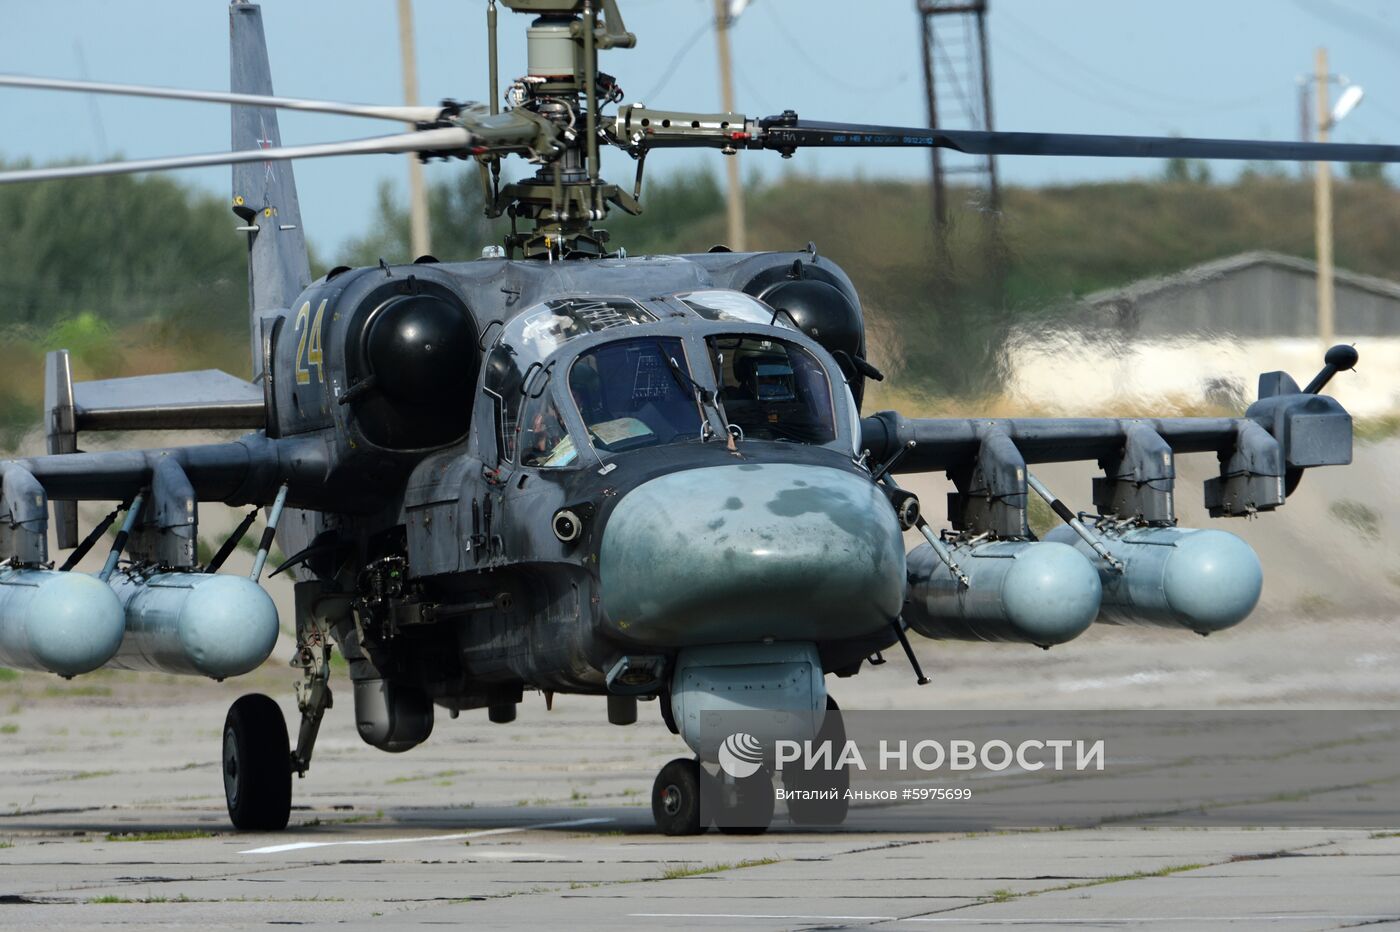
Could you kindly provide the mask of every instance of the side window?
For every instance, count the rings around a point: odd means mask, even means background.
[[[520,408],[525,400],[522,389],[523,374],[519,367],[518,356],[509,345],[500,344],[487,356],[484,386],[493,403],[498,452],[502,462],[513,458]]]
[[[749,439],[814,444],[829,443],[836,435],[830,387],[826,374],[814,357],[801,347],[781,341],[752,337],[717,337],[709,342],[720,385],[719,399],[729,424],[739,427]]]
[[[524,466],[543,468],[555,468],[570,465],[577,457],[577,450],[567,432],[557,406],[548,391],[537,388],[538,394],[525,400],[517,426],[514,448],[519,450],[519,463]]]

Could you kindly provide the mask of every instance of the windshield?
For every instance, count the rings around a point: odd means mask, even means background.
[[[603,452],[619,452],[640,447],[699,439],[703,423],[681,340],[669,336],[625,340],[607,344],[581,354],[570,369],[569,388],[595,447]]]
[[[523,463],[527,453],[535,466],[565,465],[572,460],[572,449],[562,430],[547,426],[558,421],[558,410],[550,410],[544,397],[552,372],[551,356],[569,341],[604,330],[657,322],[657,317],[629,298],[566,297],[549,300],[525,310],[505,325],[485,363],[484,390],[493,400],[498,457],[503,461],[515,459],[519,445]],[[522,406],[533,400],[528,416],[522,416]],[[522,432],[530,432],[522,441]]]
[[[756,337],[713,337],[709,342],[720,389],[719,399],[729,425],[741,428],[744,438],[818,444],[835,440],[833,407],[828,379],[818,361],[807,351],[793,344]]]

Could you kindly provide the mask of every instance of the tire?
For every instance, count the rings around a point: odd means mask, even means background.
[[[654,783],[652,795],[652,810],[656,827],[664,834],[670,836],[698,835],[703,831],[700,819],[702,784],[702,773],[698,762],[692,759],[680,758],[668,762],[660,771]]]
[[[850,770],[844,767],[837,772],[812,774],[801,770],[784,773],[783,782],[786,790],[835,790],[839,796],[835,799],[787,799],[787,809],[790,822],[800,826],[833,826],[842,824],[848,815],[849,801],[844,795],[850,785]],[[827,701],[827,714],[817,736],[817,743],[829,741],[834,750],[844,746],[846,735],[837,701],[828,694]]]
[[[286,826],[290,815],[292,778],[288,732],[281,710],[273,699],[261,694],[250,694],[239,698],[229,709],[223,733],[222,766],[228,812],[234,827],[242,831],[282,831]]]
[[[722,833],[734,835],[757,835],[768,831],[776,806],[771,774],[765,768],[752,776],[725,785],[716,780],[715,793],[721,802],[715,806],[715,824]]]

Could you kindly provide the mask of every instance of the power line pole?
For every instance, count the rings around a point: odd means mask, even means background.
[[[920,18],[922,57],[929,128],[952,128],[990,131],[994,129],[987,21],[989,0],[915,0]],[[991,249],[1001,249],[996,221],[1000,208],[1000,194],[996,156],[990,155],[950,163],[942,149],[930,148],[931,172],[932,220],[936,250],[945,250],[949,221],[947,175],[968,174],[984,188],[984,208],[990,220]]]
[[[411,153],[407,156],[409,163],[410,226],[411,251],[414,258],[431,253],[431,244],[429,206],[422,165],[416,154]],[[418,90],[416,72],[416,57],[413,31],[412,0],[398,0],[397,5],[404,94],[404,104],[414,107],[418,102]]]
[[[727,178],[727,245],[736,252],[747,252],[745,213],[742,184],[738,154],[733,152],[726,158]],[[735,112],[734,100],[729,32],[733,18],[730,12],[730,0],[715,0],[716,31],[721,98],[721,107],[724,112]]]
[[[1315,235],[1317,259],[1317,325],[1318,335],[1324,347],[1330,345],[1334,337],[1335,321],[1335,298],[1333,264],[1333,233],[1331,175],[1330,163],[1318,160],[1315,164]],[[1315,55],[1316,119],[1317,142],[1328,142],[1331,119],[1330,89],[1327,50],[1319,46]]]

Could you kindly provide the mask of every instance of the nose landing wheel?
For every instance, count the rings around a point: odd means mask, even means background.
[[[702,782],[706,777],[697,761],[691,759],[679,758],[669,762],[660,771],[654,783],[652,798],[652,810],[656,826],[663,833],[670,836],[699,835],[704,829],[700,817]]]
[[[291,805],[291,771],[289,738],[282,712],[274,700],[260,693],[240,697],[229,709],[223,733],[222,767],[228,812],[235,828],[245,831],[280,831],[287,826]]]

